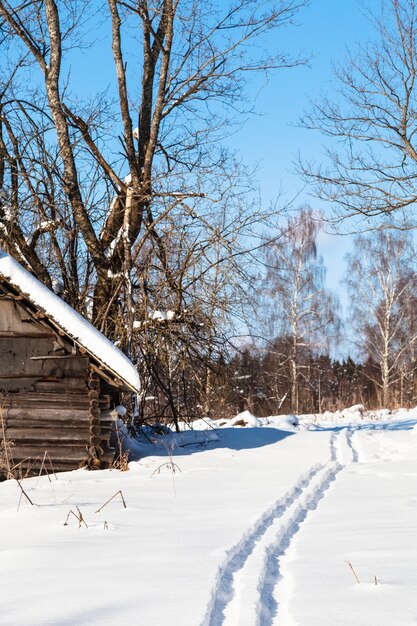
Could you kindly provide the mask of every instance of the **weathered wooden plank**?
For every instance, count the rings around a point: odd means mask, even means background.
[[[70,359],[73,360],[77,359],[81,361],[85,360],[85,357],[77,354],[59,354],[53,355],[42,355],[29,357],[31,361],[44,360],[66,360]]]
[[[67,418],[72,416],[69,412],[73,412],[75,415],[79,415],[83,414],[88,415],[88,405],[80,403],[70,403],[59,405],[56,403],[48,405],[44,403],[26,403],[18,404],[3,405],[3,415],[13,415],[11,412],[18,410],[24,412],[25,416],[30,418],[31,414],[38,416],[43,414],[51,419],[54,418],[55,413],[63,412],[63,416]]]
[[[19,452],[31,452],[27,455],[16,455],[13,460],[16,467],[15,472],[21,476],[38,474],[46,451],[49,457],[46,466],[48,472],[51,472],[49,462],[51,462],[54,472],[76,470],[87,460],[87,453],[85,448],[79,448],[69,447],[58,451],[50,449],[34,447],[21,448]],[[113,461],[115,454],[115,449],[108,447],[104,451],[103,458],[103,467],[109,466]]]
[[[66,405],[73,406],[78,403],[86,406],[90,406],[90,400],[88,394],[83,389],[73,389],[67,392],[63,391],[59,392],[56,391],[30,390],[23,393],[10,393],[5,396],[4,401],[4,406],[15,405],[30,405],[38,403],[49,405],[56,404],[57,406]],[[110,408],[110,397],[107,395],[98,398],[98,400],[93,400],[101,407],[105,410]]]
[[[69,459],[80,453],[86,452],[87,448],[84,442],[75,442],[71,444],[63,443],[58,447],[50,442],[38,442],[31,444],[27,443],[14,447],[11,452],[14,459],[19,455],[23,458],[30,456],[37,456],[47,451],[49,455],[62,458],[66,458],[67,454]]]
[[[13,428],[7,428],[7,437],[17,445],[21,441],[29,440],[35,442],[52,443],[56,444],[62,441],[83,442],[87,445],[89,440],[89,433],[88,429],[62,429],[54,431],[52,429],[45,432],[41,429],[33,429],[29,428],[25,429]]]
[[[25,379],[29,380],[33,384],[35,384],[40,378],[41,377],[37,374],[32,374],[26,373],[22,375],[16,374],[9,374],[1,376],[0,377],[0,385],[3,383],[8,383],[9,381],[13,381]]]
[[[34,389],[38,378],[36,377],[17,377],[13,379],[12,378],[6,379],[0,379],[0,392],[12,393],[10,392],[22,393],[28,390]]]
[[[86,412],[84,409],[70,408],[58,408],[54,407],[34,408],[12,407],[3,409],[3,416],[6,420],[10,417],[18,417],[23,419],[28,418],[37,418],[35,417],[47,418],[51,420],[61,420],[66,418],[81,419],[85,418]]]
[[[43,332],[31,332],[27,330],[23,333],[12,331],[6,331],[0,330],[0,338],[12,338],[17,339],[24,338],[22,339],[41,338],[49,338],[55,336],[50,332],[45,331]]]
[[[88,395],[83,389],[78,391],[74,389],[67,395],[61,392],[51,391],[37,391],[33,390],[25,392],[24,394],[12,393],[5,396],[5,401],[12,400],[19,401],[19,399],[23,401],[37,401],[35,400],[51,401],[66,402],[68,397],[68,401],[74,401],[81,400],[88,403]]]
[[[31,315],[29,315],[23,307],[12,300],[3,300],[0,309],[0,331],[4,333],[11,332],[25,335],[27,333],[38,336],[44,334],[47,332],[44,326],[35,321]]]
[[[70,393],[74,390],[75,392],[79,392],[84,389],[87,390],[87,385],[86,380],[80,380],[81,377],[72,377],[66,376],[65,378],[58,380],[39,380],[36,384],[36,389],[40,391],[62,393],[63,392]]]
[[[3,409],[3,418],[6,425],[11,423],[11,420],[15,420],[22,424],[22,428],[30,422],[37,423],[42,420],[50,427],[55,427],[52,425],[56,422],[58,427],[60,427],[60,423],[70,423],[79,424],[85,421],[89,421],[89,416],[87,411],[78,409],[69,409],[61,410],[59,408],[55,417],[55,412],[57,409],[50,411],[43,409],[37,409],[21,407],[12,407],[14,408]]]
[[[5,420],[6,430],[12,428],[18,428],[23,430],[27,428],[32,428],[43,429],[46,434],[50,430],[59,430],[63,428],[73,428],[77,429],[88,428],[90,422],[87,418],[83,419],[73,419],[67,418],[59,420],[50,420],[39,417],[35,419],[28,417],[23,420],[22,418],[9,418]]]
[[[69,355],[63,358],[61,354],[54,354],[57,345],[54,336],[46,338],[2,338],[0,342],[0,351],[1,373],[4,378],[13,378],[17,376],[36,376],[40,378],[53,377],[57,379],[62,379],[67,377],[76,378],[86,378],[88,373],[88,365],[89,361],[87,357]]]
[[[67,407],[83,409],[88,409],[90,405],[87,397],[82,394],[67,394],[63,393],[56,396],[54,394],[38,393],[32,391],[28,391],[24,393],[8,394],[1,403],[1,407],[15,407],[40,408],[44,407],[49,410],[55,408],[58,410]]]
[[[72,400],[68,399],[65,403],[65,399],[49,401],[46,399],[26,399],[23,395],[21,397],[7,401],[0,405],[3,410],[14,408],[18,408],[27,409],[28,412],[33,409],[39,410],[43,409],[46,411],[57,410],[68,408],[74,409],[78,411],[88,411],[89,403],[81,400]]]
[[[25,460],[21,461],[14,470],[14,474],[21,479],[32,476],[38,476],[42,465],[42,458]],[[42,474],[44,475],[53,473],[57,473],[78,470],[81,463],[81,459],[79,462],[73,460],[68,463],[64,460],[55,460],[51,468],[48,461],[47,465],[44,464]]]

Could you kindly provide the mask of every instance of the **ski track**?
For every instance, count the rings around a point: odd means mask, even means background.
[[[317,483],[305,496],[304,500],[297,506],[289,517],[287,522],[277,535],[276,542],[269,547],[267,553],[259,589],[259,601],[256,613],[257,615],[256,626],[272,626],[278,613],[279,604],[274,595],[275,587],[282,578],[280,568],[280,558],[289,548],[294,537],[299,531],[310,511],[314,511],[325,496],[328,489],[344,466],[334,461],[331,466],[324,469]]]
[[[224,610],[235,595],[233,580],[235,573],[243,568],[254,549],[256,544],[276,519],[281,517],[288,508],[297,500],[313,479],[316,474],[324,468],[323,464],[316,464],[298,480],[294,487],[282,498],[277,501],[266,513],[261,516],[237,544],[232,547],[228,552],[225,560],[219,568],[206,613],[201,626],[221,626],[224,622]]]
[[[273,595],[278,583],[282,580],[280,559],[290,547],[293,539],[300,530],[309,513],[315,510],[321,501],[325,498],[327,491],[345,465],[359,460],[358,453],[353,443],[354,434],[349,428],[330,434],[329,446],[330,450],[330,459],[325,465],[319,464],[312,466],[308,472],[301,477],[287,494],[262,515],[241,539],[228,552],[225,560],[219,568],[206,612],[201,626],[272,626],[279,615],[279,600]]]
[[[336,433],[332,433],[330,437],[330,457],[331,461],[336,461],[338,458],[338,443],[339,435]]]
[[[352,457],[352,462],[357,463],[359,460],[359,456],[358,451],[353,444],[353,440],[355,436],[355,432],[347,428],[346,433],[346,437],[347,443],[350,449],[351,449]]]
[[[333,459],[343,465],[346,465],[352,462],[354,463],[358,462],[358,453],[356,449],[353,444],[354,432],[347,428],[343,428],[340,432],[335,445],[337,448],[335,458]]]

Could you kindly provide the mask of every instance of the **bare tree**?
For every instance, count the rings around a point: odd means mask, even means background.
[[[356,54],[349,54],[346,64],[336,70],[336,90],[331,98],[324,96],[312,108],[312,112],[301,121],[308,128],[319,130],[329,138],[326,153],[326,163],[321,164],[303,162],[301,168],[304,174],[312,184],[317,197],[330,201],[339,216],[371,217],[375,226],[379,216],[386,222],[386,214],[392,214],[392,224],[404,227],[415,226],[415,218],[412,210],[417,198],[417,146],[416,142],[417,120],[417,82],[417,5],[415,0],[388,0],[383,2],[380,17],[370,16],[376,34],[375,42],[360,46]]]
[[[403,383],[404,373],[415,368],[415,360],[414,356],[417,338],[416,328],[417,316],[415,301],[417,294],[417,276],[415,264],[415,255],[411,238],[407,233],[399,232],[379,231],[367,236],[358,236],[355,240],[354,254],[348,255],[347,283],[352,305],[352,322],[357,335],[357,342],[363,357],[374,362],[377,366],[376,371],[368,370],[368,374],[380,392],[380,404],[386,408],[394,399],[393,389],[400,379]]]
[[[272,322],[277,322],[277,327],[272,330],[273,336],[279,336],[286,341],[276,344],[284,347],[284,362],[288,362],[290,373],[291,410],[298,412],[299,406],[299,392],[302,372],[306,369],[305,358],[312,351],[325,353],[330,341],[336,337],[340,322],[337,313],[337,300],[324,286],[325,271],[322,258],[317,256],[316,239],[320,224],[314,217],[311,210],[305,209],[296,217],[290,218],[280,237],[265,247],[265,262],[267,269],[264,282],[266,291],[271,299],[270,318]]]
[[[169,215],[170,229],[163,230],[166,254],[164,267],[154,253],[151,245],[144,247],[137,261],[132,287],[139,290],[135,299],[138,321],[134,323],[133,336],[144,381],[144,386],[139,414],[142,419],[152,415],[177,422],[180,417],[186,419],[210,414],[213,399],[218,394],[212,389],[218,364],[231,350],[231,340],[239,313],[244,307],[244,302],[250,283],[247,268],[247,228],[260,217],[248,210],[234,195],[222,210],[210,216],[210,225],[203,229],[200,222],[184,224],[176,214]],[[121,325],[117,333],[122,337],[129,331]],[[166,278],[166,267],[172,279],[168,285]],[[237,207],[231,205],[237,201]]]
[[[7,72],[0,86],[0,167],[2,239],[13,253],[48,284],[58,277],[66,296],[81,309],[86,292],[93,296],[93,321],[111,336],[115,336],[120,301],[127,302],[125,322],[131,329],[136,312],[132,273],[145,247],[151,247],[168,285],[174,286],[164,234],[168,215],[173,214],[206,224],[205,216],[222,201],[231,184],[232,164],[220,141],[244,104],[245,78],[250,72],[263,71],[299,63],[281,54],[267,54],[263,44],[266,33],[290,23],[305,0],[272,2],[242,0],[220,3],[189,0],[118,1],[90,3],[80,0],[58,3],[54,0],[0,1],[0,28]],[[63,68],[71,63],[71,50],[80,43],[84,44],[97,8],[112,32],[108,44],[112,50],[117,88],[107,97],[100,94],[91,102],[84,98]],[[28,241],[28,230],[37,234]],[[84,61],[89,65],[88,49]]]

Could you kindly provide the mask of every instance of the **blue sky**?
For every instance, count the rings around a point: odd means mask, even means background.
[[[309,100],[318,97],[323,90],[330,95],[334,89],[332,64],[345,60],[347,48],[353,50],[357,42],[373,39],[373,32],[366,15],[366,7],[379,14],[380,0],[312,0],[310,6],[302,9],[298,16],[298,26],[290,27],[274,35],[277,47],[296,55],[299,50],[306,55],[311,55],[310,65],[280,71],[273,75],[264,86],[256,100],[256,108],[259,114],[249,118],[240,133],[234,136],[233,143],[246,163],[258,163],[258,176],[264,202],[268,203],[276,198],[281,190],[283,203],[297,196],[295,207],[308,203],[315,209],[329,211],[328,207],[310,195],[310,191],[296,173],[293,163],[299,152],[305,157],[313,157],[319,161],[324,138],[318,133],[297,127],[298,119],[309,107]],[[344,256],[350,250],[351,238],[323,233],[319,242],[319,253],[323,254],[327,270],[327,285],[338,292],[345,308],[347,303],[340,281],[344,272]],[[254,90],[259,87],[254,83]]]

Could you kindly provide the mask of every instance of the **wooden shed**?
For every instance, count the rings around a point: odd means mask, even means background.
[[[15,468],[15,473],[36,472],[44,458],[50,460],[55,471],[75,469],[81,466],[107,467],[113,459],[114,450],[110,445],[110,436],[115,416],[114,407],[119,403],[120,391],[138,392],[140,387],[138,372],[129,359],[94,327],[60,298],[41,283],[8,254],[0,250],[0,438],[3,472],[5,460]]]

